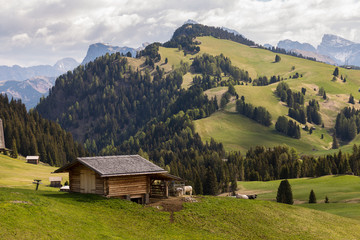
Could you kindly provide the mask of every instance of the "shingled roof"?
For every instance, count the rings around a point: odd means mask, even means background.
[[[102,177],[118,176],[131,175],[148,174],[167,173],[165,170],[142,157],[138,155],[120,155],[116,156],[109,156],[87,157],[83,157],[77,158],[77,160],[54,171],[54,173],[66,172],[70,168],[76,164],[80,163],[88,167],[98,173]]]

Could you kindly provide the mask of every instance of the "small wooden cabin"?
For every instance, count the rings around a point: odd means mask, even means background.
[[[135,201],[139,203],[148,203],[154,189],[158,190],[161,189],[163,196],[168,197],[169,193],[169,185],[170,181],[182,181],[181,178],[171,175],[163,169],[138,155],[120,155],[116,156],[82,157],[58,169],[53,173],[69,172],[69,182],[70,192],[89,193],[103,195],[107,197],[118,197]]]
[[[39,156],[27,156],[26,159],[27,163],[35,164],[39,164]]]
[[[62,183],[62,177],[49,177],[50,185],[50,187],[60,187],[62,186],[61,181]]]

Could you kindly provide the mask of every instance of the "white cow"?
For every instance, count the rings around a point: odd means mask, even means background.
[[[238,194],[236,194],[236,198],[241,199],[248,199],[250,198],[246,195]]]
[[[175,193],[176,191],[176,196],[183,196],[184,191],[182,187],[178,187],[177,189],[176,187]]]
[[[188,191],[191,197],[192,194],[192,186],[183,186],[183,192],[184,196]]]

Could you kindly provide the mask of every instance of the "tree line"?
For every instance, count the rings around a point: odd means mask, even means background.
[[[337,115],[336,119],[335,126],[336,137],[338,137],[343,141],[350,141],[356,137],[356,136],[360,131],[360,111],[356,109],[353,107],[346,107]]]
[[[272,123],[272,117],[270,113],[265,108],[261,106],[255,107],[252,104],[248,103],[246,103],[243,95],[239,100],[236,101],[236,110],[238,113],[243,115],[263,125],[269,127]]]

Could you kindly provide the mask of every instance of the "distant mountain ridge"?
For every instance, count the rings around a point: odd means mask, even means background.
[[[292,51],[301,53],[303,55],[311,57],[315,57],[318,61],[322,61],[330,64],[345,65],[349,65],[360,66],[360,44],[356,43],[335,35],[329,34],[324,34],[321,42],[316,48],[308,43],[301,43],[297,41],[293,41],[288,39],[279,41],[276,47],[282,48],[288,51]]]
[[[132,57],[135,57],[138,51],[142,50],[147,44],[148,43],[143,44],[143,46],[137,49],[124,46],[125,47],[114,46],[102,43],[94,43],[96,44],[91,44],[88,49],[87,53],[84,59],[81,64],[84,65],[89,62],[94,60],[98,57],[105,55],[107,53],[112,54],[118,52],[125,55],[129,52],[131,53]]]
[[[41,76],[39,77],[34,77],[30,79],[23,81],[15,81],[13,80],[0,82],[0,93],[7,94],[9,98],[21,99],[27,108],[30,109],[36,106],[42,96],[47,96],[49,89],[54,85],[56,77],[49,77]]]
[[[32,78],[36,76],[56,77],[70,70],[72,70],[80,64],[73,58],[65,58],[56,62],[53,66],[49,65],[42,65],[27,67],[22,67],[17,65],[11,66],[13,67],[7,66],[0,66],[0,81],[9,80],[21,81]]]

